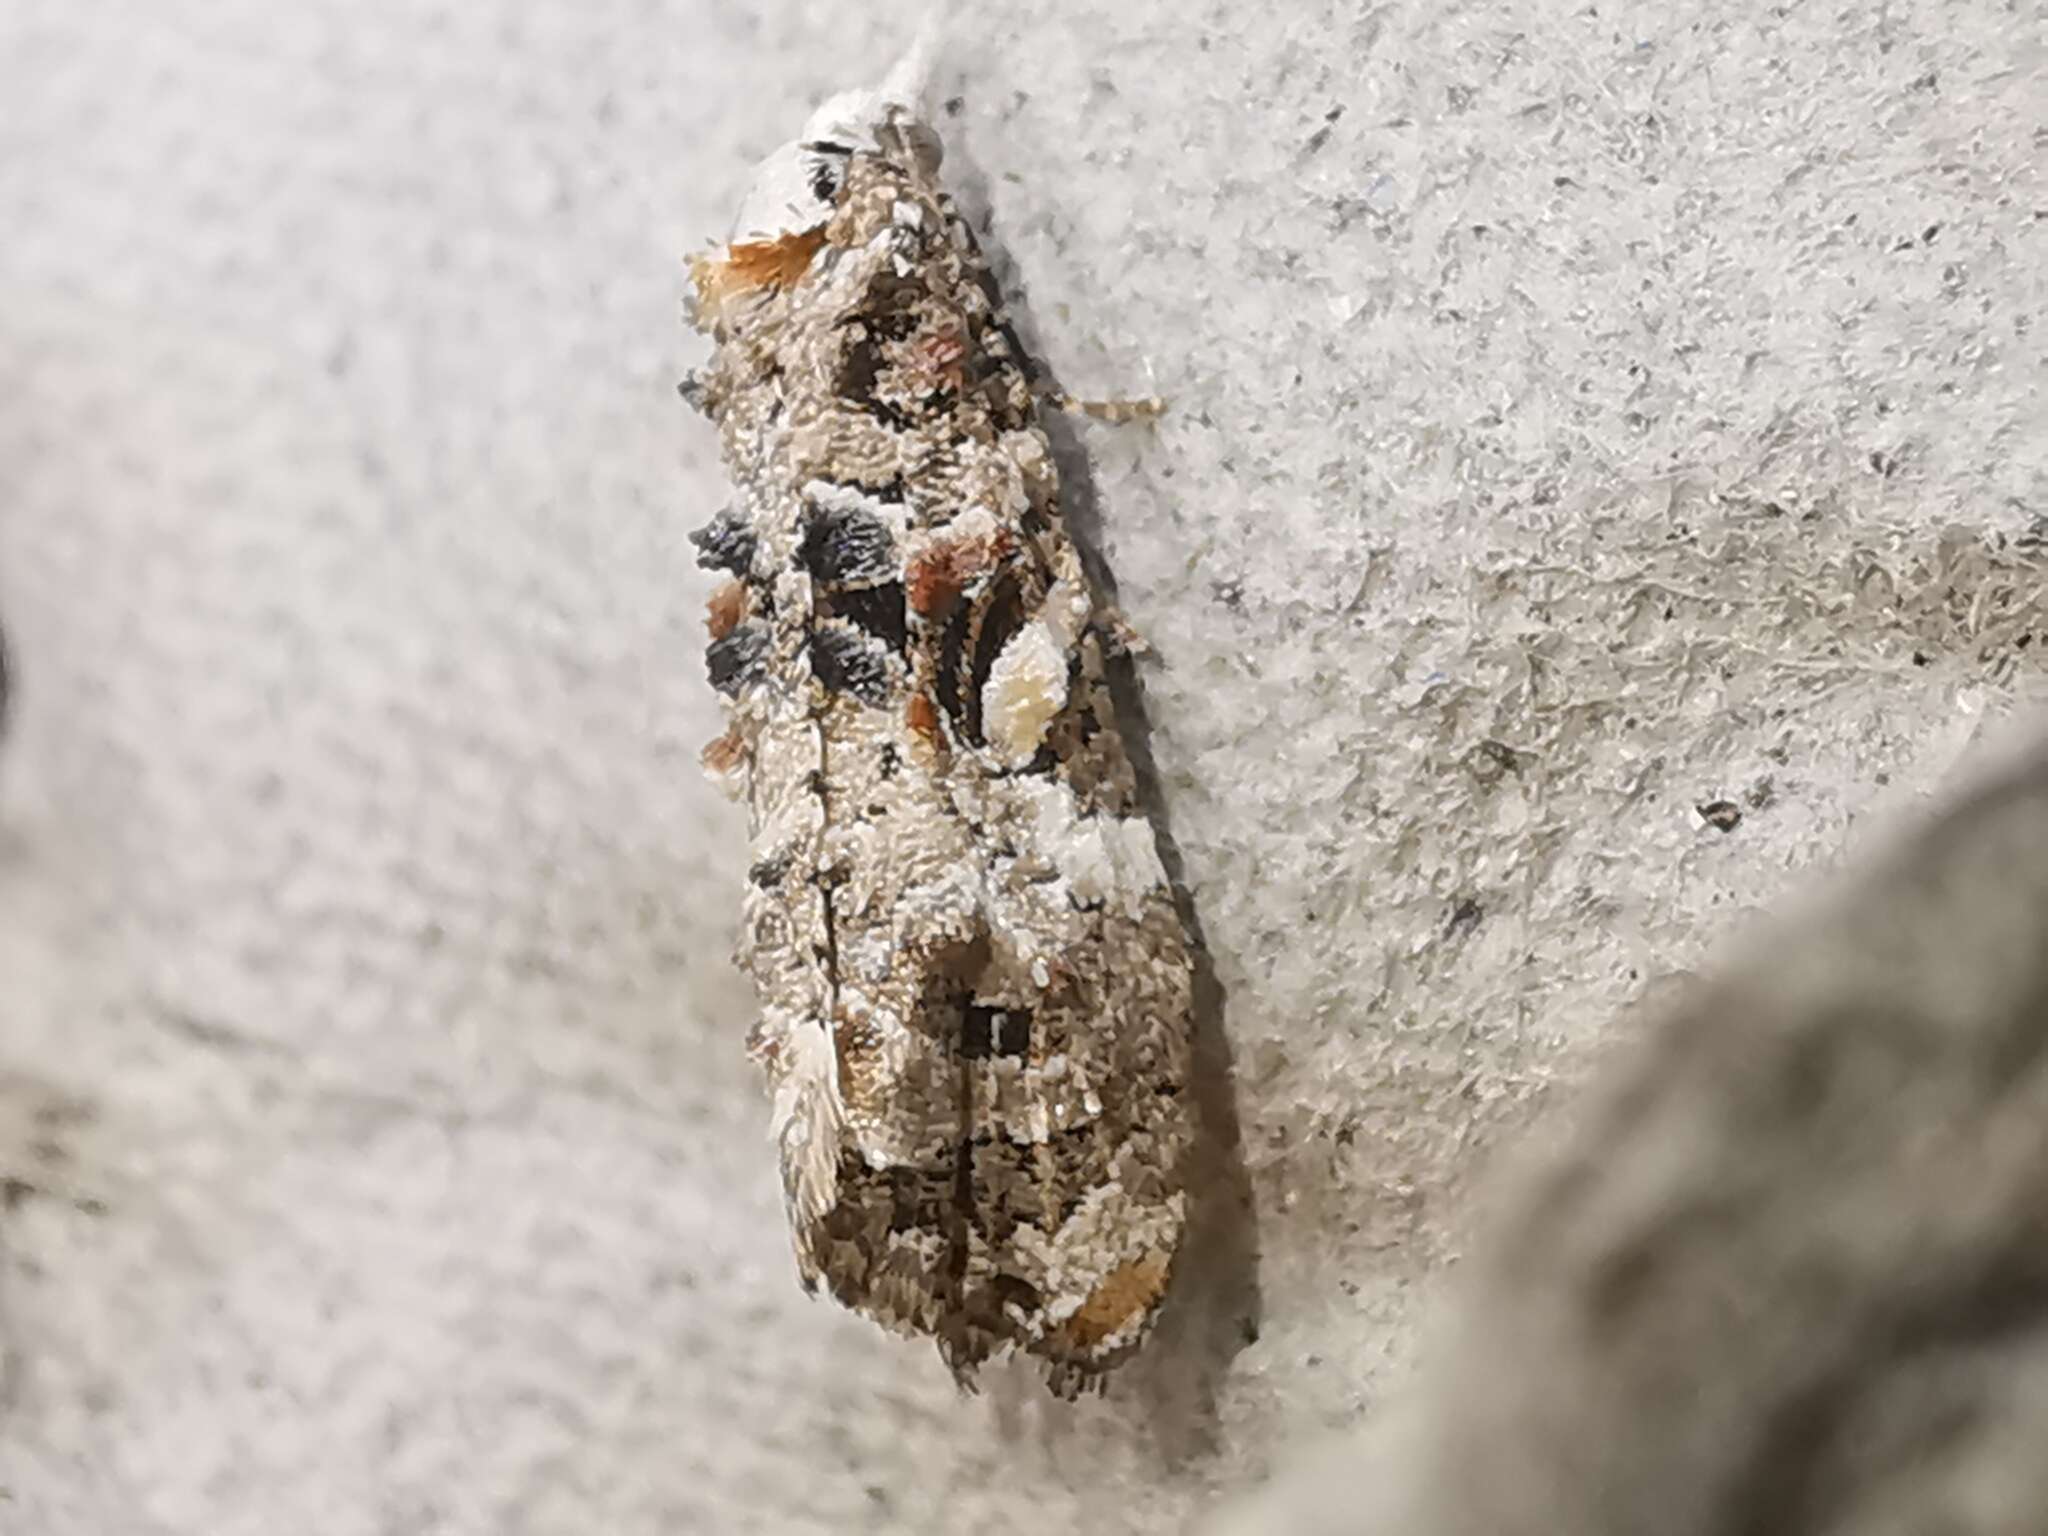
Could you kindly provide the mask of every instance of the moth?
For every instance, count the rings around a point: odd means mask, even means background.
[[[1141,1344],[1161,1304],[1186,1222],[1191,982],[1188,942],[1118,727],[1104,669],[1114,619],[1097,599],[1062,522],[1059,483],[1028,361],[971,231],[938,179],[938,135],[887,93],[858,93],[822,107],[800,139],[762,165],[733,241],[693,261],[691,317],[716,343],[712,360],[686,389],[717,426],[736,498],[693,538],[701,563],[726,578],[709,600],[707,668],[729,728],[705,750],[706,768],[748,807],[751,850],[736,957],[760,993],[749,1049],[766,1071],[796,1261],[803,1281],[892,1330],[930,1337],[964,1389],[987,1358],[1010,1349],[1034,1356],[1061,1397],[1093,1387]]]

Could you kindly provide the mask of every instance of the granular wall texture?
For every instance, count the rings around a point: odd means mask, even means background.
[[[12,696],[0,770],[0,1148],[3,1522],[41,1533],[667,1532],[1167,1531],[1379,1405],[1405,1374],[1419,1310],[1468,1237],[1473,1178],[1594,1063],[1634,1000],[1942,782],[1982,729],[2040,687],[2048,475],[2039,377],[2048,318],[2040,18],[1996,0],[1835,5],[1093,5],[1035,0],[957,15],[938,97],[948,168],[1036,353],[1073,396],[1165,398],[1157,424],[1058,426],[1068,514],[1145,643],[1140,737],[1201,943],[1195,1073],[1236,1120],[1158,1333],[1103,1399],[1055,1405],[1006,1369],[963,1405],[939,1360],[797,1290],[747,1031],[752,991],[730,964],[745,830],[696,769],[718,711],[701,672],[699,616],[713,588],[685,537],[725,503],[716,436],[674,393],[708,353],[678,325],[687,258],[721,238],[754,163],[825,95],[878,78],[924,7],[543,0],[522,6],[15,1],[1,13],[0,601]]]

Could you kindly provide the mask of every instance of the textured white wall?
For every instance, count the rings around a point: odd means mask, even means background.
[[[694,766],[716,715],[699,660],[702,577],[683,537],[724,500],[712,434],[672,389],[703,347],[680,326],[681,255],[723,230],[751,165],[826,92],[875,76],[914,30],[912,6],[525,4],[15,2],[0,13],[0,604],[20,676],[0,791],[0,1171],[21,1183],[0,1219],[0,1527],[42,1533],[1162,1530],[1369,1407],[1398,1373],[1429,1278],[1457,1252],[1479,1163],[1610,1036],[1622,1004],[1943,777],[1982,724],[2040,685],[2048,457],[2040,383],[2048,313],[2038,126],[2048,94],[2038,16],[1995,0],[1836,5],[1087,5],[1030,0],[957,18],[949,164],[991,211],[1035,340],[1074,393],[1167,395],[1157,430],[1083,426],[1102,550],[1158,659],[1144,670],[1152,751],[1216,980],[1253,1223],[1217,1222],[1189,1267],[1188,1306],[1107,1400],[1066,1410],[1002,1371],[963,1407],[935,1358],[797,1293],[744,1034],[752,1000],[727,963],[744,831]],[[1242,1246],[1256,1241],[1260,1323],[1241,1351]],[[1723,835],[1693,808],[1725,797],[1744,815]]]

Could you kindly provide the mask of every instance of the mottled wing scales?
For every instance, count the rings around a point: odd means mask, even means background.
[[[718,425],[741,500],[695,536],[702,564],[731,578],[711,599],[707,669],[731,722],[705,762],[749,803],[754,845],[738,954],[763,997],[753,1045],[771,1084],[794,1242],[805,1279],[888,1327],[931,1336],[961,1379],[1005,1347],[1039,1356],[1057,1392],[1090,1386],[1141,1341],[1165,1290],[1184,1222],[1190,975],[1185,939],[1105,688],[1096,602],[1060,518],[1057,480],[1024,360],[970,234],[933,177],[932,139],[898,119],[877,125],[872,143],[799,145],[816,214],[806,227],[735,245],[696,263],[697,316],[719,347],[698,393]]]

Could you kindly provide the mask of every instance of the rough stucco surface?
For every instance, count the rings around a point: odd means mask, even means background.
[[[1447,1300],[1392,1407],[1317,1468],[1258,1491],[1215,1534],[1482,1536],[1902,1533],[2021,1536],[2048,1521],[2048,1285],[2041,1256],[2048,1189],[2048,736],[2037,735],[2016,760],[1879,857],[1862,857],[1822,895],[1778,901],[1768,930],[1717,954],[1712,980],[1686,987],[1576,1104],[1578,1126],[1555,1158],[1537,1160],[1440,1291]]]
[[[1240,1138],[1211,1181],[1251,1193],[1248,1219],[1219,1198],[1179,1316],[1107,1400],[1061,1409],[1004,1372],[963,1406],[934,1357],[801,1296],[793,1282],[729,947],[744,830],[694,768],[716,714],[697,659],[703,579],[682,537],[725,498],[711,433],[672,388],[703,347],[678,324],[682,253],[723,230],[752,163],[823,94],[878,74],[915,28],[908,6],[572,4],[16,4],[1,12],[0,602],[19,681],[0,783],[0,1325],[0,1525],[46,1533],[1167,1530],[1373,1408],[1400,1379],[1421,1302],[1464,1240],[1477,1171],[1619,1029],[1623,1005],[1943,780],[1984,725],[2039,688],[2048,456],[2040,382],[2048,315],[2040,20],[2021,4],[1258,7],[1017,3],[954,24],[948,161],[990,214],[1038,345],[1074,393],[1167,395],[1157,430],[1083,427],[1099,546],[1156,657],[1141,674],[1162,801],[1213,966],[1212,1065]],[[1694,810],[1719,799],[1742,813],[1724,834]]]

